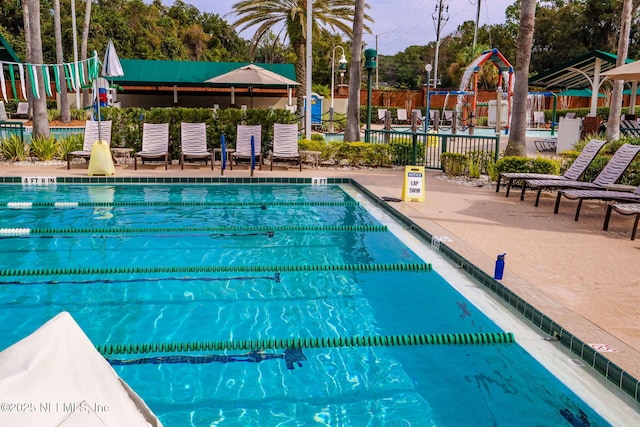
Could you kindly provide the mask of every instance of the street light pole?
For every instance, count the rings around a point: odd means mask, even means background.
[[[389,33],[387,32],[382,32],[384,33],[376,34],[375,37],[375,49],[377,53],[378,51],[378,37]],[[378,67],[376,67],[376,73],[375,88],[376,90],[379,89],[379,76]]]
[[[335,51],[339,48],[342,52],[339,62],[341,71],[345,67],[348,61],[346,60],[344,48],[338,45],[333,48],[332,54],[331,73],[331,97],[330,120],[330,127],[329,131],[332,132],[334,131],[334,108],[335,86]]]
[[[424,123],[425,123],[424,130],[426,132],[428,131],[428,127],[430,119],[430,98],[429,91],[430,93],[431,72],[433,68],[431,64],[429,63],[425,65],[425,69],[427,72],[426,98],[426,104],[425,102],[426,107]]]

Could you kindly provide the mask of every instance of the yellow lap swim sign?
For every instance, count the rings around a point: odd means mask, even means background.
[[[425,202],[425,169],[421,166],[406,166],[402,194],[403,201],[420,202]]]

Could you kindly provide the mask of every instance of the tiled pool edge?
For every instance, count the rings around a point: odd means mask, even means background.
[[[611,361],[513,292],[497,281],[442,242],[439,246],[439,252],[445,257],[506,302],[542,331],[553,337],[610,381],[639,402],[640,382]],[[220,177],[56,177],[54,182],[62,184],[225,184],[275,184],[312,184],[312,178],[294,178],[272,177],[262,178],[252,177]],[[326,184],[351,184],[374,203],[405,226],[430,245],[432,241],[433,236],[396,210],[369,190],[352,178],[326,178]],[[0,184],[21,184],[24,177],[12,176],[10,177],[0,177]]]
[[[640,381],[631,375],[583,341],[519,296],[449,247],[444,242],[440,242],[438,252],[507,303],[542,331],[553,337],[610,381],[640,403]],[[352,179],[350,183],[375,204],[408,228],[429,245],[431,244],[433,236],[356,181]]]

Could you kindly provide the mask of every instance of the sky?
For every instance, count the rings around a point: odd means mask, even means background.
[[[393,55],[413,45],[424,45],[436,40],[436,26],[432,16],[437,15],[436,7],[440,0],[366,0],[370,7],[367,12],[374,20],[374,24],[369,24],[373,34],[365,34],[363,38],[368,48],[376,48],[376,33],[377,35],[378,53],[384,55]],[[441,31],[441,38],[455,31],[459,25],[466,21],[475,21],[478,8],[478,1],[480,1],[480,9],[479,26],[504,23],[506,8],[516,2],[514,0],[443,0],[443,12],[448,4],[448,12],[442,14],[449,17],[447,21],[442,20]],[[185,0],[186,4],[191,4],[203,12],[210,12],[220,14],[227,22],[231,23],[237,18],[232,13],[232,6],[239,0]],[[239,35],[246,39],[250,39],[252,35],[251,30],[246,30]],[[173,0],[162,0],[165,5],[173,5]]]

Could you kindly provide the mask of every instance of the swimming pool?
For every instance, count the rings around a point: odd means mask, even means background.
[[[19,203],[2,209],[2,227],[30,228],[30,235],[0,238],[3,290],[0,320],[16,327],[0,332],[0,349],[18,340],[64,309],[70,312],[95,345],[171,342],[246,342],[252,340],[363,337],[395,337],[412,335],[501,334],[502,330],[429,267],[429,254],[420,254],[404,245],[383,223],[342,187],[298,185],[58,185],[54,187],[0,186],[0,200]],[[265,349],[262,354],[239,350],[108,355],[118,373],[137,391],[167,426],[212,425],[534,425],[579,425],[582,410],[592,426],[609,424],[516,344],[496,342],[482,344],[380,345],[329,346],[320,344],[299,349]]]

